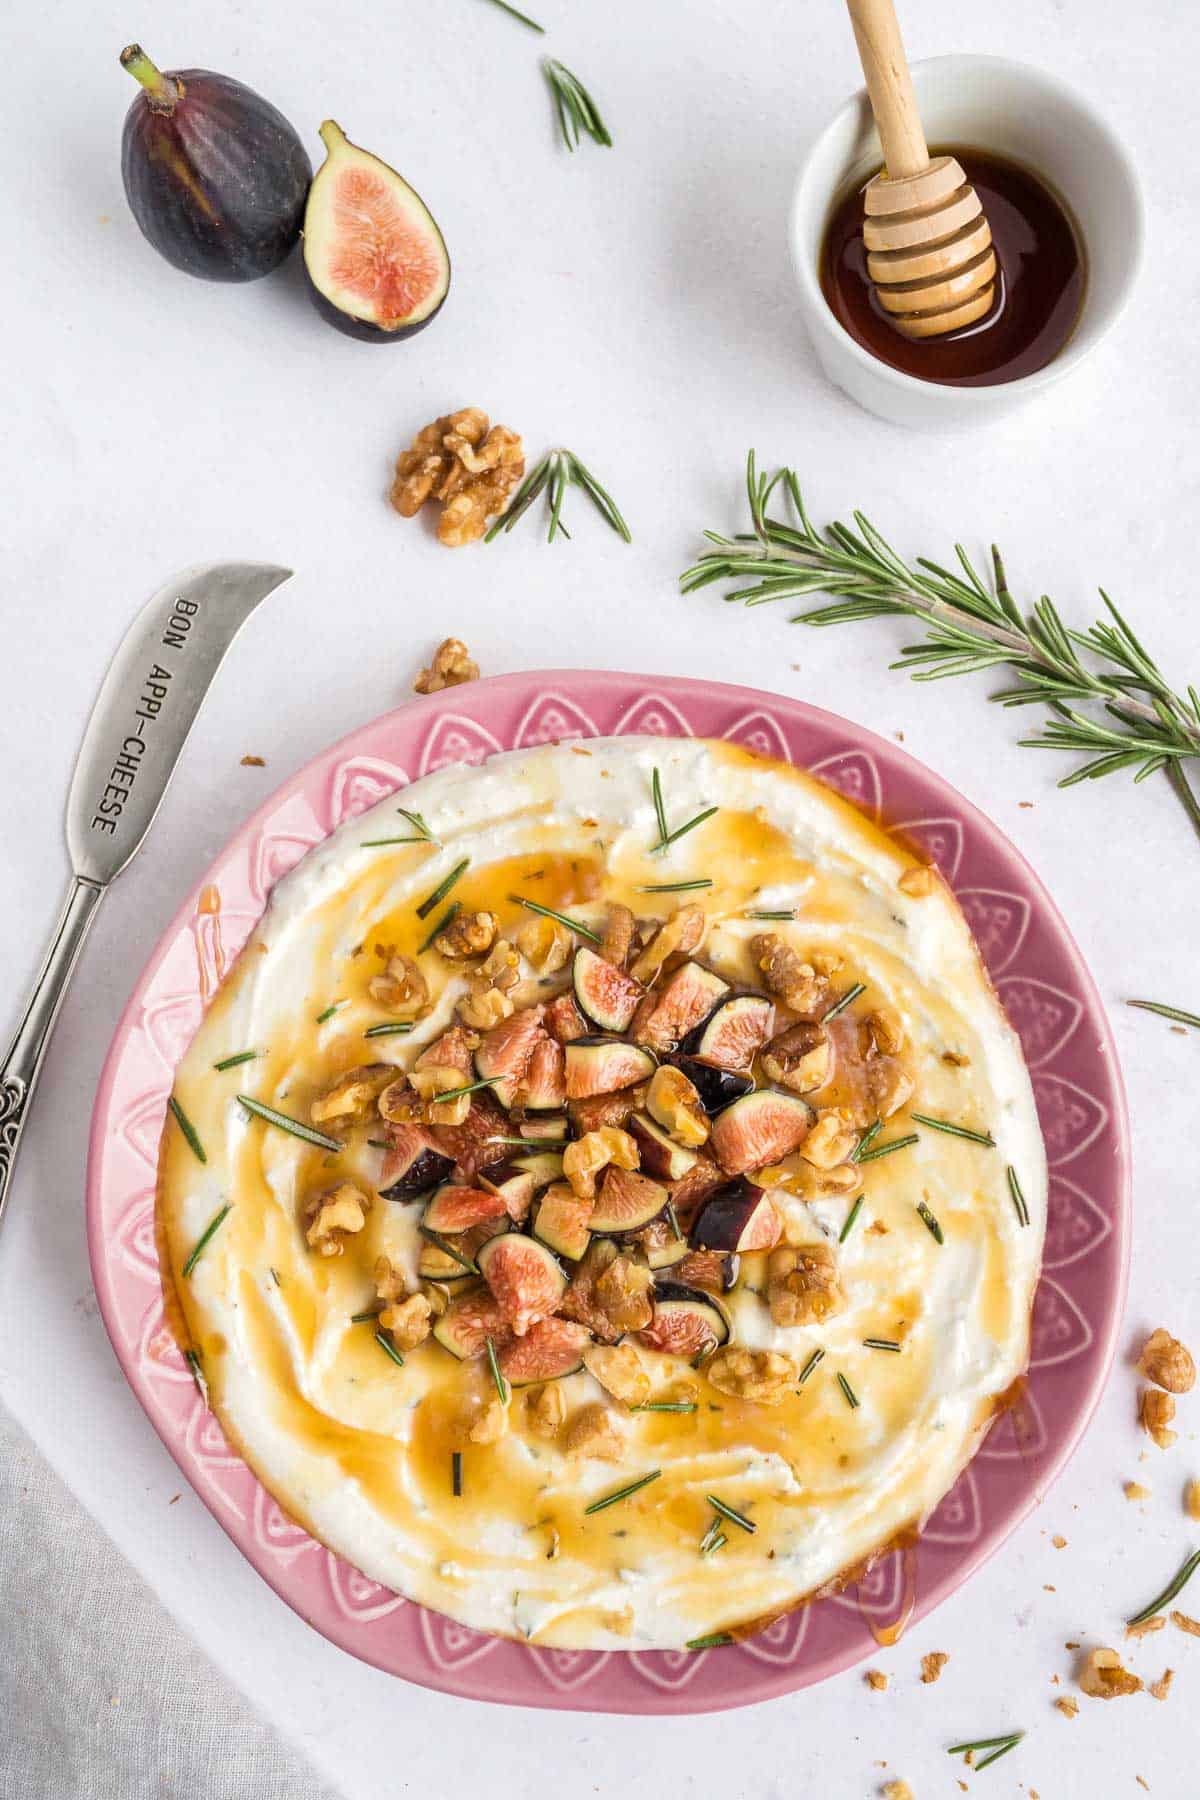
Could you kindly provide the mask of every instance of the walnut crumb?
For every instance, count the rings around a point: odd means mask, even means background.
[[[1161,1614],[1156,1614],[1138,1624],[1132,1624],[1126,1627],[1126,1638],[1139,1639],[1165,1628],[1166,1618]]]
[[[1200,1480],[1188,1480],[1184,1493],[1184,1510],[1187,1516],[1194,1520],[1200,1520]]]
[[[921,1681],[925,1684],[933,1684],[939,1679],[942,1672],[949,1659],[948,1654],[940,1652],[931,1652],[921,1657]]]
[[[1148,1690],[1152,1697],[1160,1701],[1167,1699],[1174,1676],[1174,1670],[1168,1667],[1158,1681],[1150,1684]]]
[[[914,1800],[913,1790],[906,1781],[898,1779],[887,1782],[882,1790],[883,1800]]]
[[[491,426],[487,413],[471,406],[440,418],[420,430],[411,447],[399,455],[389,498],[394,509],[405,517],[413,517],[428,500],[440,501],[443,507],[437,530],[441,543],[455,548],[482,537],[490,519],[503,512],[525,470],[522,438],[503,425]]]
[[[935,872],[929,867],[921,865],[906,869],[899,878],[898,885],[901,891],[914,898],[926,897],[933,892],[936,884]]]
[[[1144,1431],[1160,1449],[1167,1449],[1176,1441],[1178,1434],[1169,1427],[1175,1416],[1176,1407],[1173,1395],[1155,1387],[1146,1387],[1141,1390],[1139,1402],[1139,1418]]]
[[[448,637],[442,641],[435,652],[430,666],[421,670],[412,683],[413,691],[422,695],[431,694],[453,686],[460,685],[479,679],[479,666],[470,656],[464,642],[458,638]]]
[[[1064,1549],[1067,1545],[1067,1541],[1065,1537],[1060,1534],[1054,1534],[1051,1539],[1053,1547],[1059,1550]]]
[[[1150,1791],[1149,1785],[1141,1775],[1135,1775],[1135,1779],[1140,1786],[1146,1791]]]
[[[1195,1366],[1192,1356],[1185,1346],[1161,1327],[1151,1334],[1143,1348],[1138,1363],[1139,1369],[1150,1381],[1174,1394],[1189,1392],[1195,1382]]]
[[[1078,1702],[1073,1696],[1066,1695],[1055,1698],[1054,1703],[1055,1708],[1068,1718],[1075,1718],[1079,1710]]]
[[[1171,1622],[1179,1629],[1190,1635],[1200,1637],[1200,1621],[1177,1610],[1173,1610],[1170,1615]]]
[[[370,1196],[349,1182],[343,1182],[324,1192],[315,1194],[306,1202],[304,1213],[305,1236],[309,1247],[326,1257],[340,1256],[343,1252],[345,1238],[362,1231],[372,1202]]]
[[[889,1678],[885,1672],[877,1669],[869,1669],[865,1675],[866,1684],[872,1691],[881,1692],[888,1690]]]
[[[1110,1647],[1102,1647],[1090,1651],[1078,1678],[1078,1683],[1082,1691],[1091,1697],[1106,1698],[1122,1697],[1141,1691],[1144,1685],[1141,1679],[1123,1667],[1119,1653]]]
[[[1123,1483],[1123,1491],[1126,1499],[1132,1502],[1140,1502],[1152,1498],[1152,1489],[1132,1480]]]
[[[265,759],[260,756],[251,754],[247,754],[242,756],[240,760],[241,766],[248,767],[265,767]]]

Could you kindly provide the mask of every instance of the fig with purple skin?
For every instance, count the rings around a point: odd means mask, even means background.
[[[120,63],[143,87],[128,110],[122,139],[122,177],[127,199],[138,226],[151,245],[173,266],[200,279],[230,282],[252,281],[268,274],[286,258],[299,236],[313,169],[297,132],[274,106],[242,83],[208,70],[161,71],[135,43],[121,52]]]
[[[517,1104],[532,1111],[552,1111],[563,1106],[566,1099],[565,1074],[565,1059],[562,1045],[545,1034],[536,1042],[516,1097]]]
[[[568,1044],[565,1049],[567,1097],[576,1100],[605,1095],[630,1087],[649,1078],[655,1069],[654,1060],[646,1050],[617,1038],[588,1037]]]
[[[428,1229],[441,1235],[461,1233],[488,1219],[508,1217],[505,1202],[499,1193],[466,1187],[447,1185],[438,1189],[428,1203],[421,1222]]]
[[[536,1174],[516,1161],[507,1161],[480,1172],[477,1178],[481,1187],[501,1199],[508,1215],[514,1222],[521,1223],[528,1213],[536,1187]]]
[[[567,1278],[549,1249],[531,1237],[515,1233],[508,1233],[489,1240],[477,1253],[478,1266],[504,1317],[518,1336],[524,1335],[531,1326],[555,1312],[567,1285]]]
[[[639,982],[586,946],[577,949],[573,965],[573,981],[575,996],[582,1012],[603,1031],[619,1033],[628,1029],[645,991]]]
[[[638,1144],[641,1166],[648,1175],[667,1181],[680,1180],[697,1161],[697,1151],[676,1143],[648,1113],[636,1112],[629,1118],[626,1128]]]
[[[535,1195],[546,1187],[563,1178],[563,1155],[561,1150],[545,1149],[527,1154],[518,1150],[515,1155],[513,1166],[532,1177],[532,1191]]]
[[[591,1230],[604,1235],[617,1235],[635,1232],[650,1222],[665,1208],[668,1197],[667,1190],[658,1183],[637,1172],[610,1165],[605,1171],[591,1217]]]
[[[735,1101],[716,1117],[709,1146],[725,1174],[734,1175],[760,1169],[785,1157],[798,1148],[808,1134],[815,1114],[800,1097],[770,1089],[759,1089]]]
[[[433,1337],[460,1361],[484,1354],[486,1340],[490,1336],[498,1349],[511,1340],[512,1332],[497,1301],[485,1288],[477,1287],[470,1292],[452,1300],[444,1313],[434,1324]]]
[[[688,961],[673,973],[660,990],[652,990],[638,1010],[633,1023],[633,1034],[638,1042],[657,1052],[671,1051],[709,1015],[717,1004],[728,992],[728,983],[699,963]]]
[[[417,1127],[402,1124],[391,1128],[392,1144],[385,1157],[380,1179],[379,1191],[382,1198],[399,1202],[411,1201],[426,1194],[450,1177],[454,1168],[453,1160],[430,1148]]]
[[[542,1008],[534,1007],[518,1011],[486,1032],[474,1053],[474,1066],[479,1079],[492,1082],[492,1093],[502,1107],[510,1107],[531,1063],[535,1048],[545,1035],[541,1024]]]
[[[684,1046],[687,1053],[716,1068],[727,1071],[744,1071],[750,1068],[755,1056],[769,1037],[774,1024],[774,1003],[764,995],[748,993],[735,995],[721,1002],[706,1021],[690,1035]]]
[[[586,1252],[591,1239],[590,1225],[593,1208],[592,1200],[575,1196],[568,1183],[556,1182],[546,1190],[538,1206],[533,1227],[534,1235],[556,1253],[573,1262],[578,1262]]]
[[[775,1248],[782,1234],[782,1220],[771,1198],[760,1188],[743,1178],[709,1199],[701,1207],[689,1234],[689,1241],[693,1249],[745,1253]]]
[[[677,1053],[670,1057],[670,1062],[686,1075],[696,1089],[705,1112],[711,1117],[740,1097],[753,1091],[755,1085],[752,1075],[729,1072],[699,1061],[688,1055]]]
[[[545,1319],[533,1325],[524,1336],[508,1343],[499,1351],[498,1362],[502,1374],[515,1388],[562,1378],[583,1368],[582,1352],[589,1341],[589,1334],[583,1326],[565,1319],[555,1317]]]
[[[728,1341],[731,1327],[728,1314],[714,1295],[668,1282],[658,1286],[655,1293],[654,1312],[650,1325],[637,1333],[639,1341],[660,1352],[689,1359]]]
[[[345,334],[370,343],[396,342],[411,336],[432,321],[446,299],[450,283],[450,262],[441,231],[421,198],[391,166],[350,142],[336,122],[327,119],[319,129],[328,157],[313,179],[304,214],[304,261],[312,297],[322,317]]]

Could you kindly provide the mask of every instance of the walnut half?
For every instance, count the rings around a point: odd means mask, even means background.
[[[487,414],[478,408],[465,408],[435,420],[419,432],[411,447],[399,455],[390,494],[391,505],[404,517],[413,517],[428,500],[443,503],[437,532],[441,543],[453,548],[479,539],[485,532],[489,519],[503,511],[525,470],[522,438],[503,425],[491,426]]]

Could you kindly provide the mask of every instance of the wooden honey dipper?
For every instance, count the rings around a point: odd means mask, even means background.
[[[986,315],[994,302],[997,267],[990,228],[979,199],[954,156],[930,157],[892,0],[847,0],[870,100],[884,156],[884,168],[865,187],[865,239],[868,271],[880,302],[899,331],[911,338],[938,336],[961,328]]]

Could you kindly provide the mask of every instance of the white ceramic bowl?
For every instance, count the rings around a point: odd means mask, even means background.
[[[824,373],[862,406],[887,420],[923,430],[981,425],[1010,412],[1074,371],[1117,321],[1131,294],[1141,261],[1144,234],[1143,203],[1135,167],[1118,139],[1092,104],[1053,75],[1013,60],[956,54],[913,64],[913,80],[930,143],[975,146],[1012,157],[1041,174],[1066,202],[1081,230],[1087,256],[1086,289],[1080,318],[1063,351],[1043,370],[1009,383],[962,389],[918,380],[878,360],[853,340],[831,313],[820,288],[818,267],[822,238],[832,202],[852,179],[866,179],[881,159],[865,89],[849,101],[815,140],[800,170],[791,211],[790,238],[805,320]]]

